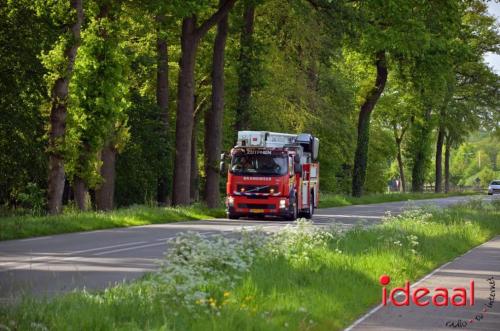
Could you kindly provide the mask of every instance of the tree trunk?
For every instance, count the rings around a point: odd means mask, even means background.
[[[445,153],[445,179],[444,190],[445,188],[445,193],[449,193],[450,189],[450,167],[451,147],[451,139],[448,134],[447,136],[446,134]]]
[[[103,180],[103,182],[100,186],[96,191],[96,206],[98,210],[109,210],[113,209],[114,198],[115,178],[115,169],[116,157],[117,151],[110,143],[106,144],[101,153],[101,157],[102,165],[100,170],[100,174]]]
[[[181,44],[181,56],[178,89],[178,100],[176,124],[176,150],[174,170],[173,197],[173,205],[186,205],[190,203],[191,144],[193,125],[194,78],[195,60],[196,54],[200,39],[208,32],[210,28],[219,22],[228,12],[233,7],[235,0],[224,0],[218,11],[205,21],[197,28],[195,16],[184,18],[182,23]]]
[[[417,138],[418,144],[416,147],[413,163],[412,172],[412,192],[418,193],[422,193],[424,191],[425,177],[425,173],[428,157],[429,136],[432,130],[431,127],[431,119],[432,109],[428,106],[424,116],[424,123],[419,125],[417,129]]]
[[[217,34],[215,40],[213,54],[212,77],[212,101],[211,108],[206,112],[205,123],[205,170],[206,178],[204,192],[204,200],[209,208],[215,208],[219,206],[220,202],[220,194],[219,183],[220,179],[219,168],[219,159],[221,151],[223,114],[224,110],[224,59],[225,47],[228,30],[228,20],[227,15],[218,23]]]
[[[178,102],[176,124],[176,143],[173,190],[173,205],[186,205],[190,203],[191,144],[193,125],[194,77],[195,59],[198,43],[195,34],[195,19],[191,17],[183,20],[182,26],[180,70],[178,88]]]
[[[198,142],[197,129],[198,127],[201,109],[194,114],[193,128],[191,140],[191,163],[190,186],[190,196],[191,202],[199,201],[199,182],[200,182],[199,178],[198,155]]]
[[[402,158],[401,145],[401,141],[398,141],[397,144],[397,159],[400,177],[401,185],[400,191],[404,193],[405,191],[406,193],[406,181],[404,171],[404,166]]]
[[[254,45],[253,36],[254,28],[255,6],[251,1],[247,1],[243,13],[243,26],[240,39],[240,51],[238,63],[238,92],[236,109],[235,132],[242,130],[247,129],[250,121],[250,108],[251,94],[253,82],[252,76],[253,60],[253,43]]]
[[[352,184],[352,195],[356,197],[362,196],[365,181],[368,158],[369,135],[371,114],[377,102],[384,90],[388,74],[385,51],[379,51],[376,55],[376,60],[377,74],[375,84],[374,86],[368,94],[365,101],[362,106],[359,114],[357,144],[355,155]]]
[[[444,128],[441,126],[439,127],[436,145],[435,168],[435,193],[439,193],[442,192],[442,154],[444,139]]]
[[[167,146],[169,127],[169,102],[168,59],[168,46],[166,37],[162,37],[161,25],[165,19],[162,17],[158,17],[157,20],[159,25],[157,43],[157,76],[156,99],[159,110],[159,116],[161,125],[160,132],[160,158],[162,166],[160,175],[158,179],[157,196],[157,200],[160,205],[164,205],[167,203],[168,189],[169,186],[168,181],[168,159],[169,161]]]
[[[70,199],[73,199],[73,190],[69,181],[67,180],[69,179],[65,179],[64,187],[63,191],[62,202],[63,205],[68,204]]]
[[[87,200],[88,202],[88,190],[86,185],[84,181],[81,177],[77,176],[76,175],[73,181],[74,193],[74,199],[79,210],[84,211],[88,210]]]
[[[72,0],[71,5],[72,9],[76,10],[75,20],[69,28],[71,32],[72,38],[65,50],[65,56],[67,60],[65,74],[57,79],[52,90],[49,138],[49,164],[48,187],[48,212],[51,214],[57,214],[61,212],[62,208],[62,198],[64,187],[65,175],[63,154],[61,150],[61,145],[65,135],[66,127],[66,119],[69,90],[69,84],[80,41],[80,32],[83,19],[83,15],[82,0]]]

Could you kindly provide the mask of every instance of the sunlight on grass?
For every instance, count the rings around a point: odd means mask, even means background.
[[[163,207],[133,206],[128,208],[124,208],[108,212],[97,212],[93,211],[85,212],[68,211],[61,215],[53,216],[17,216],[0,218],[0,240],[16,239],[47,235],[122,227],[175,222],[179,221],[208,219],[216,217],[225,217],[223,209],[209,209],[202,206],[196,205],[187,207]]]
[[[322,208],[336,207],[354,205],[369,204],[415,200],[431,199],[438,198],[443,198],[452,196],[473,195],[478,193],[472,192],[456,192],[448,194],[438,193],[391,193],[367,195],[359,198],[343,195],[324,193],[320,195],[320,200],[319,207]]]

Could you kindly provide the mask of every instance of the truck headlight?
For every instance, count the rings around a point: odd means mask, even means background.
[[[286,207],[286,199],[281,199],[279,202],[279,208],[281,209],[285,209]]]
[[[227,199],[228,206],[231,207],[234,205],[234,198],[231,196],[230,195]]]

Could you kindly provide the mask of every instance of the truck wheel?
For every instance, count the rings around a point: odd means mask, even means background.
[[[239,216],[233,215],[235,214],[228,213],[227,216],[228,219],[236,220],[239,219]]]
[[[311,192],[310,202],[309,207],[307,211],[303,213],[303,216],[308,219],[311,219],[314,213],[314,196]]]

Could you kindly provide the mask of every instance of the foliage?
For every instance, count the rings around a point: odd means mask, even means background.
[[[500,153],[498,138],[494,137],[490,137],[487,133],[484,132],[471,136],[468,141],[459,146],[452,158],[452,164],[451,171],[453,184],[459,186],[479,186],[485,188],[491,180],[500,178],[500,163],[498,162]],[[478,184],[477,179],[480,180]]]
[[[109,5],[107,14],[98,13],[99,8],[87,11],[88,15],[94,15],[82,35],[83,42],[79,50],[78,58],[75,65],[74,78],[71,82],[70,89],[72,93],[72,105],[70,109],[70,116],[68,138],[68,148],[73,156],[68,164],[69,178],[77,176],[85,181],[89,188],[93,188],[101,182],[99,173],[100,165],[99,152],[106,144],[111,142],[119,151],[123,150],[129,137],[127,118],[125,111],[129,106],[128,96],[129,86],[127,79],[128,60],[121,44],[121,34],[119,18],[120,10],[117,5]]]
[[[484,1],[449,0],[436,2],[409,1],[239,0],[229,14],[229,33],[226,46],[223,150],[227,151],[234,145],[236,110],[241,102],[249,102],[249,129],[291,132],[311,132],[321,140],[321,191],[344,194],[351,191],[358,113],[375,81],[374,54],[382,50],[386,51],[389,74],[386,88],[375,108],[368,149],[367,180],[365,187],[368,194],[383,192],[388,180],[398,178],[396,134],[401,136],[400,146],[407,181],[432,182],[431,159],[437,129],[443,127],[452,150],[452,182],[456,185],[468,185],[481,174],[484,180],[498,170],[494,161],[485,169],[473,169],[472,162],[461,163],[462,144],[477,130],[498,131],[499,77],[483,62],[485,52],[498,52],[500,37],[495,19],[488,15]],[[99,150],[109,141],[121,150],[116,163],[116,206],[143,204],[156,199],[160,176],[172,177],[175,140],[174,124],[177,100],[182,19],[194,15],[200,24],[220,7],[217,0],[190,1],[90,1],[84,1],[85,17],[70,90],[66,136],[57,147],[64,151],[68,198],[73,198],[69,187],[76,178],[82,178],[91,190],[101,183]],[[24,192],[28,183],[35,183],[42,191],[47,189],[47,136],[50,87],[56,77],[66,77],[63,53],[71,34],[67,27],[74,14],[67,0],[4,1],[0,2],[0,41],[4,46],[0,54],[0,203],[14,209],[20,205],[19,192]],[[195,81],[196,106],[200,114],[210,106],[212,53],[215,32],[212,28],[199,44],[196,60]],[[169,130],[164,134],[156,98],[157,40],[160,36],[167,41],[169,82]],[[244,7],[255,6],[254,30],[249,48],[242,33]],[[204,119],[199,115],[196,136],[199,143],[195,154],[203,187]],[[238,91],[240,82],[248,83],[252,90],[249,101],[241,100]],[[109,5],[109,15],[99,15],[104,5]],[[223,178],[219,186],[224,190]]]
[[[394,160],[395,152],[395,147],[389,130],[378,127],[372,127],[371,138],[368,155],[370,162],[367,169],[367,178],[365,182],[365,191],[367,194],[380,193],[384,193],[387,189],[389,180],[393,178],[389,171],[389,166]]]
[[[28,183],[26,186],[25,191],[18,194],[17,199],[21,202],[21,207],[30,210],[34,216],[39,216],[43,214],[45,210],[45,192],[39,188],[35,183]]]
[[[35,11],[24,1],[12,1],[7,5],[3,0],[0,4],[0,44],[5,46],[0,48],[0,199],[1,203],[15,206],[19,203],[17,199],[18,193],[24,191],[28,183],[34,183],[41,188],[45,188],[47,184],[46,177],[47,167],[45,127],[47,119],[46,113],[47,91],[44,80],[44,76],[47,72],[40,60],[40,52],[47,51],[54,39],[54,31],[49,27],[44,19],[36,15]]]

